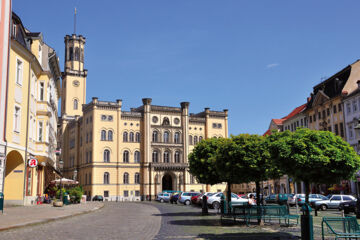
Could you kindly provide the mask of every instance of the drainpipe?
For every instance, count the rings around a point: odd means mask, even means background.
[[[5,99],[6,103],[5,103],[4,122],[4,127],[3,138],[5,145],[5,152],[4,150],[5,158],[3,163],[4,165],[3,171],[2,188],[1,190],[3,194],[4,193],[5,177],[6,171],[7,151],[7,141],[6,137],[7,117],[7,103],[8,87],[9,67],[10,52],[11,46],[11,31],[10,31],[12,24],[12,19],[11,0],[10,3],[10,7],[9,5],[10,11],[9,18],[9,24],[8,37],[9,35],[8,42],[8,47],[7,66],[6,85],[5,90],[6,88],[5,95]]]
[[[25,155],[24,180],[23,198],[24,206],[25,204],[26,188],[27,170],[27,164],[28,146],[28,139],[29,121],[30,103],[30,98],[31,80],[31,71],[32,61],[36,60],[34,56],[33,57],[29,63],[29,67],[28,84],[29,84],[28,91],[28,95],[27,104],[28,102],[27,111],[27,115],[26,132],[26,136],[25,151]]]

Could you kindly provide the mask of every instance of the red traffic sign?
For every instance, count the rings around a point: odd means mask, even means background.
[[[35,158],[30,158],[28,161],[28,166],[33,168],[37,166],[38,164],[38,160]]]

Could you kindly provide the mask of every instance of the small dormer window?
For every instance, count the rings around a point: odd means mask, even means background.
[[[39,44],[39,48],[38,55],[39,63],[42,64],[42,48],[41,44]]]
[[[12,34],[15,39],[16,37],[17,33],[16,35],[17,31],[17,27],[15,23],[14,25],[13,23]]]

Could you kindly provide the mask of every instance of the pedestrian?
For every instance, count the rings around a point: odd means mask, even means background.
[[[250,194],[248,201],[248,204],[251,205],[256,205],[255,198],[253,194]]]

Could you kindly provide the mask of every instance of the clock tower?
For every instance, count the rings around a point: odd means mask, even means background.
[[[84,67],[84,52],[85,38],[81,35],[71,34],[73,35],[66,35],[64,39],[65,45],[65,60],[64,71],[62,74],[62,93],[61,112],[61,116],[64,118],[77,115],[82,116],[82,104],[86,104],[86,83],[87,71]]]

